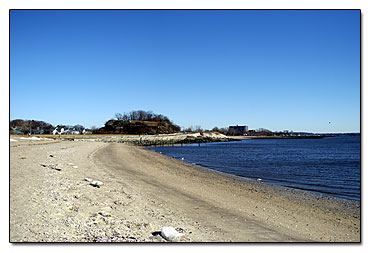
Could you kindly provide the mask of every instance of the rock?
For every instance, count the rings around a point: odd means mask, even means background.
[[[103,185],[103,182],[99,181],[93,181],[89,184],[95,187],[99,187],[98,188],[102,185]]]
[[[91,182],[92,182],[92,179],[88,178],[84,178],[84,181]]]
[[[161,236],[168,241],[173,241],[177,239],[182,236],[183,236],[183,234],[178,232],[175,228],[171,227],[162,227],[161,232]]]
[[[55,170],[60,171],[63,169],[56,167],[59,165],[50,165],[40,164],[41,166],[49,169],[54,169]]]
[[[78,168],[78,166],[72,166],[72,168]]]
[[[101,211],[97,213],[104,217],[108,217],[112,215],[111,214],[106,212],[107,211]]]
[[[47,168],[51,169],[55,169],[53,170],[61,171],[61,168],[57,168],[59,167],[52,165]]]

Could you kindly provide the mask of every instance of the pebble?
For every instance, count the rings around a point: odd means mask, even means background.
[[[63,169],[56,167],[58,166],[50,166],[47,168],[56,170],[58,171],[61,171]]]
[[[99,187],[98,188],[102,185],[103,185],[103,182],[99,181],[93,181],[89,184],[95,187]]]
[[[59,165],[51,165],[39,164],[43,167],[45,167],[49,169],[53,169],[59,171],[63,170],[62,169],[57,167]]]
[[[104,217],[108,217],[112,215],[111,214],[104,211],[101,211],[97,213]]]

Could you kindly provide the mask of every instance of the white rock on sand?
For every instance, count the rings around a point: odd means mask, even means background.
[[[91,185],[99,188],[102,184],[103,186],[103,182],[99,181],[93,181],[89,184]]]
[[[14,142],[18,140],[12,139],[10,137],[10,142]]]
[[[183,236],[183,234],[178,232],[175,228],[171,227],[162,227],[161,232],[161,236],[165,239],[169,241],[173,241],[182,236]]]

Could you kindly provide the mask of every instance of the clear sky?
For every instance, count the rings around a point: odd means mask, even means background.
[[[132,11],[56,11],[31,11],[11,10],[10,15],[10,119],[32,119],[45,121],[54,125],[61,124],[92,126],[100,127],[117,113],[140,109],[166,115],[175,123],[183,127],[198,125],[205,129],[239,124],[248,125],[250,129],[265,128],[275,131],[282,130],[321,132],[360,132],[360,10],[280,11],[239,10],[221,11],[214,10]]]

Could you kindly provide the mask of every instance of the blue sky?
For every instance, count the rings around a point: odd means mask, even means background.
[[[41,120],[54,124],[81,124],[87,127],[95,126],[100,127],[117,113],[140,109],[165,115],[182,127],[198,125],[205,129],[239,124],[248,125],[250,129],[265,128],[275,131],[280,130],[323,132],[360,132],[360,10],[316,11],[255,11],[251,10],[209,11],[190,11],[184,10],[162,11],[29,11],[11,10],[10,15],[10,119],[30,119]]]

